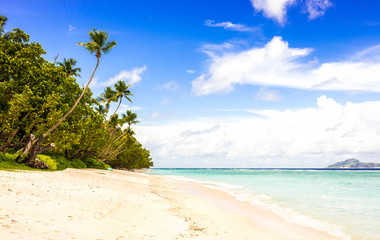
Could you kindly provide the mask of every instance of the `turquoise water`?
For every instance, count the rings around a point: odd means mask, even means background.
[[[267,170],[245,169],[153,169],[152,174],[166,175],[191,181],[199,182],[207,187],[219,189],[232,195],[237,199],[265,208],[283,217],[286,221],[311,227],[328,232],[343,239],[364,239],[369,240],[380,239],[380,171],[354,171],[308,170]]]

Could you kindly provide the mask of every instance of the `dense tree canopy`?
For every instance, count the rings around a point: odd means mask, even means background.
[[[115,113],[110,122],[106,117],[110,104],[123,98],[132,101],[128,96],[133,96],[125,82],[119,82],[114,88],[108,87],[100,99],[95,99],[89,89],[80,87],[77,83],[75,78],[79,75],[80,68],[75,68],[76,60],[66,57],[63,62],[57,64],[51,63],[42,57],[45,52],[40,44],[29,41],[29,36],[20,29],[15,29],[7,33],[7,38],[0,37],[0,151],[4,153],[19,153],[17,160],[21,159],[39,143],[39,153],[63,157],[71,161],[90,158],[111,164],[111,166],[123,168],[146,168],[153,165],[148,150],[144,149],[134,136],[131,125],[138,123],[136,114],[131,111],[121,118]],[[101,52],[107,52],[117,44],[113,41],[107,42],[108,36],[105,32],[93,30],[90,34],[91,42],[83,45],[91,52],[95,52],[98,67]],[[6,18],[1,18],[2,34]],[[43,136],[41,142],[37,141],[38,136]]]

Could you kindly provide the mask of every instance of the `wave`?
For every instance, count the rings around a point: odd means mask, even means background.
[[[331,235],[339,238],[343,240],[351,240],[351,236],[345,233],[343,227],[341,226],[317,219],[296,211],[292,209],[274,201],[271,197],[265,194],[259,194],[244,186],[231,184],[222,182],[207,181],[194,179],[176,175],[165,175],[165,176],[176,180],[188,182],[197,183],[207,188],[219,190],[224,192],[230,195],[239,201],[245,202],[251,204],[256,207],[259,207],[263,209],[268,210],[279,216],[289,223],[311,228],[320,231],[325,232]]]

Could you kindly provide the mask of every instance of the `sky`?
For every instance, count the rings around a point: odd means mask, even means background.
[[[137,113],[141,123],[135,126],[136,137],[150,152],[156,167],[324,167],[335,162],[355,157],[364,162],[380,162],[380,16],[380,2],[376,0],[357,1],[351,0],[292,0],[176,1],[172,0],[106,1],[72,0],[65,1],[49,0],[0,0],[0,14],[10,18],[5,29],[20,28],[30,35],[31,41],[39,42],[46,51],[45,58],[51,62],[59,54],[57,61],[73,57],[82,71],[77,81],[81,86],[87,82],[96,64],[96,58],[76,44],[89,41],[88,32],[93,29],[109,31],[110,39],[119,43],[108,55],[103,55],[91,86],[93,94],[98,97],[107,86],[111,86],[120,79],[132,85],[130,89],[134,95],[132,104],[124,101],[118,113],[131,109]]]

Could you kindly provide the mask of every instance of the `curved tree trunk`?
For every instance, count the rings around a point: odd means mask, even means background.
[[[80,96],[77,100],[73,106],[58,122],[44,134],[43,133],[44,137],[45,137],[58,127],[65,119],[76,107],[80,101],[81,99],[84,95],[89,85],[90,84],[95,73],[99,64],[99,58],[97,58],[97,63],[95,68],[92,74],[90,79],[82,92]]]
[[[95,68],[92,74],[90,79],[79,97],[73,106],[58,122],[45,133],[41,135],[31,148],[29,152],[24,152],[24,154],[28,153],[28,154],[23,161],[25,163],[30,166],[34,166],[33,165],[38,154],[42,152],[50,149],[54,147],[54,143],[52,143],[46,146],[42,147],[41,146],[41,145],[43,141],[47,136],[49,134],[57,128],[66,118],[76,107],[85,93],[89,85],[90,84],[99,64],[99,57],[97,57],[97,63]]]
[[[118,109],[121,104],[122,100],[122,97],[121,97],[118,105],[115,111],[109,119],[106,124],[106,128],[108,124],[113,117],[116,113]]]

